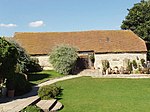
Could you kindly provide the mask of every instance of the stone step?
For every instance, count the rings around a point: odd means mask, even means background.
[[[57,100],[56,99],[52,99],[50,100],[40,100],[36,105],[40,108],[45,112],[49,112],[51,108],[53,108],[57,102]]]
[[[87,69],[82,71],[78,74],[85,76],[89,76],[98,75],[100,74],[99,70],[95,70],[94,68],[94,70],[90,69]]]
[[[62,109],[63,106],[62,103],[61,104],[58,100],[56,104],[50,111],[51,112],[55,112],[61,109]]]
[[[31,105],[35,104],[41,99],[37,96],[32,96],[34,97],[30,97],[25,100],[24,100],[20,102],[15,103],[13,108],[13,104],[11,104],[11,109],[6,111],[9,112],[18,112],[22,110],[28,106]]]

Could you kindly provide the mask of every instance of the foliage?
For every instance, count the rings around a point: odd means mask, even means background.
[[[36,106],[34,106],[30,105],[32,106],[27,106],[26,108],[21,111],[22,112],[42,112],[40,108]]]
[[[40,65],[38,63],[38,59],[34,58],[31,58],[30,56],[23,47],[20,46],[17,42],[10,40],[10,41],[17,49],[19,54],[18,63],[18,70],[17,71],[25,73],[32,72],[38,72],[42,71],[42,69]]]
[[[32,89],[30,84],[27,80],[27,76],[25,74],[21,73],[16,73],[15,76],[15,96],[22,95],[28,92]]]
[[[146,66],[145,63],[145,59],[141,59],[141,64],[144,68]]]
[[[18,67],[19,67],[17,71],[19,72],[23,72],[23,73],[27,72],[27,63],[31,62],[30,61],[30,56],[29,55],[24,48],[19,45],[16,41],[9,40],[9,42],[13,44],[17,49],[19,54],[18,63]]]
[[[129,73],[131,73],[133,69],[132,67],[132,63],[129,59],[128,63],[127,70],[131,72]]]
[[[26,62],[26,71],[27,73],[36,72],[41,72],[43,69],[42,68],[38,63],[38,59],[36,58],[30,58],[30,60],[27,64]]]
[[[92,54],[91,56],[90,54],[90,59],[93,64],[95,60],[94,54]]]
[[[134,4],[134,6],[130,9],[128,9],[129,12],[125,19],[126,20],[123,20],[121,27],[123,29],[129,29],[131,30],[138,35],[138,36],[147,41],[150,41],[150,34],[149,36],[150,32],[150,3],[149,1],[145,1],[143,0],[139,3]]]
[[[150,49],[149,51],[150,47],[150,42],[148,47],[147,45],[148,50],[147,53],[147,60],[150,60]]]
[[[41,99],[46,100],[53,98],[57,98],[55,97],[62,95],[62,88],[55,85],[48,85],[40,87],[38,91],[38,95]]]
[[[109,61],[107,60],[102,60],[102,62],[103,70],[105,71],[109,68],[110,64],[109,66]]]
[[[54,47],[54,48],[50,54],[50,62],[53,66],[55,70],[59,73],[67,75],[67,74],[71,73],[74,67],[78,57],[77,53],[77,49],[71,46],[67,45],[61,45]]]
[[[139,70],[135,70],[135,74],[140,74],[140,71]]]
[[[7,78],[6,85],[7,89],[9,90],[13,90],[14,88],[14,78],[16,67],[18,61],[18,57],[19,57],[18,51],[15,46],[6,40],[4,38],[0,37],[0,73],[1,77],[6,78]]]
[[[132,63],[134,68],[136,69],[137,68],[137,64],[136,60],[132,60],[134,61]]]
[[[18,56],[18,52],[15,46],[10,43],[3,38],[0,37],[0,73],[1,73],[0,75],[5,78],[5,77],[9,78],[13,77],[15,69],[16,69],[16,67]]]

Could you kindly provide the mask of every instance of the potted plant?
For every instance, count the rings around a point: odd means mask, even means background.
[[[6,88],[6,80],[4,79],[5,80],[1,80],[0,84],[1,82],[0,86],[1,90],[1,94],[2,96],[6,96],[7,89]]]
[[[106,75],[106,71],[109,67],[109,61],[107,60],[102,60],[103,71],[102,69],[104,75],[105,73]],[[107,71],[107,73],[108,73],[108,72]]]

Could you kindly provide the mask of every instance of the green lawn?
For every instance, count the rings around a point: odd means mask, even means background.
[[[39,72],[28,74],[28,81],[29,79],[30,83],[35,84],[39,84],[53,78],[65,76],[62,74],[60,74],[56,72],[53,70],[44,70],[46,71]]]
[[[82,78],[78,78],[59,82],[56,84],[59,85],[64,89],[62,98],[60,101],[64,106],[64,108],[60,111],[63,112],[149,112],[150,110],[150,79],[95,79],[88,77],[80,77]]]

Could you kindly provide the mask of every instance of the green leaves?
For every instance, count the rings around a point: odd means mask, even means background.
[[[63,89],[59,86],[52,84],[54,85],[46,85],[39,88],[38,92],[38,96],[43,100],[48,100],[52,98],[55,98],[62,95],[62,93]]]
[[[138,36],[147,41],[150,41],[150,34],[149,36],[150,32],[150,5],[149,1],[142,1],[139,3],[134,4],[134,6],[130,9],[128,9],[129,12],[125,19],[126,20],[123,20],[121,27],[121,28],[126,30],[127,29],[131,30],[138,35]]]
[[[56,71],[62,74],[69,74],[73,68],[78,57],[77,53],[77,49],[68,45],[58,45],[60,46],[56,46],[52,51],[50,54],[50,62],[53,66]]]
[[[15,67],[17,63],[18,56],[18,52],[15,46],[4,39],[5,38],[0,37],[0,73],[1,73],[0,75],[2,75],[2,77],[8,77],[9,73],[11,76],[15,70]]]

